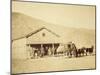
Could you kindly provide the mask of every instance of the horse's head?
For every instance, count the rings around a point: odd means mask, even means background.
[[[92,44],[91,48],[93,49],[94,47]]]

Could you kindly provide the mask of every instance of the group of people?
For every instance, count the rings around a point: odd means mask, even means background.
[[[55,47],[40,47],[42,48],[37,47],[33,47],[29,46],[27,50],[28,58],[32,58],[30,59],[36,58],[43,57],[47,55],[50,56],[54,56],[55,54],[55,48],[56,48],[58,47],[53,48]]]
[[[28,54],[29,58],[34,59],[32,58],[44,57],[45,55],[52,56],[56,56],[54,55],[59,56],[59,54],[60,54],[70,57],[68,58],[75,57],[79,57],[83,56],[92,55],[94,47],[92,46],[89,48],[83,47],[78,49],[75,45],[75,44],[71,42],[67,44],[60,45],[57,47],[44,47],[46,48],[42,47],[43,48],[29,47],[28,50]]]

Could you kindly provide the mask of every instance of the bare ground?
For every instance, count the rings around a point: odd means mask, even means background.
[[[66,56],[54,57],[47,57],[36,59],[22,60],[12,60],[12,73],[29,73],[33,72],[31,73],[36,72],[40,72],[55,71],[69,70],[73,70],[88,69],[95,69],[95,55],[91,56],[87,56],[75,58],[67,58]]]

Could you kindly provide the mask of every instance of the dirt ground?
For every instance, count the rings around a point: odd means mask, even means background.
[[[87,56],[75,58],[76,57],[70,58],[69,58],[65,56],[55,57],[51,56],[53,57],[47,57],[35,59],[21,60],[12,60],[12,73],[29,73],[40,72],[55,71],[69,70],[73,70],[86,69],[95,69],[95,55],[91,55],[93,56]]]

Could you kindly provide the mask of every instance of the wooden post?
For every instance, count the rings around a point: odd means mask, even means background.
[[[25,47],[27,47],[26,50],[27,48],[26,54],[27,52],[27,59],[30,59],[30,48],[31,50],[30,44]]]
[[[44,56],[43,44],[41,44],[41,57]]]
[[[41,44],[41,51],[43,48],[43,44]]]
[[[54,57],[55,47],[54,49],[54,44],[52,44],[52,51]]]

